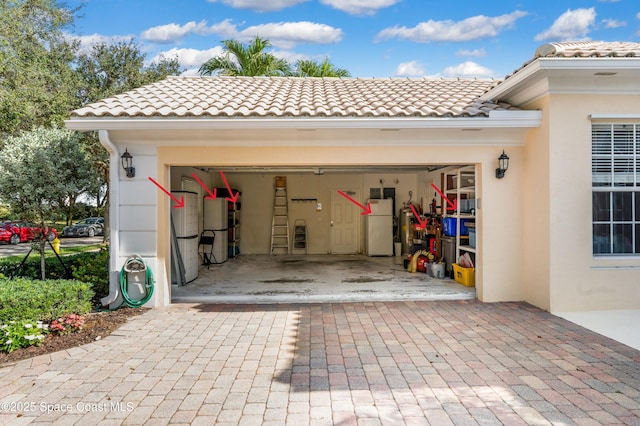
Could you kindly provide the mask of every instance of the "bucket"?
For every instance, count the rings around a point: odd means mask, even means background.
[[[286,177],[284,176],[276,176],[274,180],[275,180],[275,187],[278,188],[285,188],[286,186]]]
[[[434,278],[443,279],[445,276],[445,263],[433,263],[431,267],[431,273]]]
[[[395,256],[401,256],[402,254],[402,243],[394,243],[394,250]]]

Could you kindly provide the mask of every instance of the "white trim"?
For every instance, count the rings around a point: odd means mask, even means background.
[[[120,298],[119,289],[119,282],[115,274],[117,270],[119,251],[119,171],[120,155],[117,148],[110,139],[109,134],[107,130],[99,130],[99,140],[103,146],[110,154],[109,181],[109,245],[110,249],[109,282],[109,294],[100,300],[103,306],[116,307],[115,302]]]
[[[590,114],[589,117],[592,120],[640,120],[640,114]]]
[[[516,110],[512,111],[491,111],[488,117],[477,117],[467,118],[463,117],[427,118],[357,118],[353,117],[343,118],[326,117],[310,118],[259,118],[249,117],[227,118],[164,118],[154,117],[114,118],[108,117],[74,118],[65,121],[67,129],[83,131],[99,129],[114,130],[193,130],[252,129],[436,129],[491,128],[534,128],[540,126],[542,115],[541,111],[531,111]]]

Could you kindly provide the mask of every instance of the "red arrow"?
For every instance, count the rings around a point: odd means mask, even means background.
[[[233,194],[232,189],[231,189],[225,176],[223,171],[220,171],[220,174],[223,180],[228,191],[231,195],[230,197],[226,197],[226,201],[227,200],[232,203],[236,203],[239,195],[239,192],[234,195]]]
[[[204,198],[207,199],[216,199],[217,197],[217,188],[215,188],[214,187],[213,194],[209,189],[198,177],[194,172],[192,175],[197,182],[201,185],[201,187],[207,191],[209,195]]]
[[[177,198],[164,188],[156,181],[153,178],[149,177],[149,180],[152,182],[173,200],[177,203],[172,207],[177,208],[183,208],[184,206],[184,197],[183,195],[179,201]]]
[[[367,207],[364,206],[343,192],[339,190],[338,189],[338,193],[349,200],[353,203],[360,207],[363,211],[364,210],[361,214],[362,215],[366,215],[371,214],[371,207],[370,203],[367,203]]]
[[[454,202],[451,202],[439,188],[433,183],[432,182],[432,187],[445,199],[447,204],[452,207],[447,208],[447,210],[457,210],[457,199],[454,200]]]
[[[427,223],[427,221],[426,218],[423,222],[412,203],[411,205],[410,203],[410,207],[414,215],[418,222],[418,228],[422,229],[426,229]]]

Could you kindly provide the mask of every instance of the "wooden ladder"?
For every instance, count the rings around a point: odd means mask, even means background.
[[[271,238],[271,255],[278,254],[290,254],[289,220],[288,211],[288,201],[286,189],[286,186],[279,186],[275,184]]]

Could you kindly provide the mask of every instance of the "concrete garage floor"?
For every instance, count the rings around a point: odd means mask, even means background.
[[[400,257],[369,257],[362,255],[242,255],[223,263],[200,268],[199,278],[183,287],[172,286],[172,302],[205,303],[318,303],[340,302],[420,300],[422,301],[476,299],[476,288],[463,286],[450,279],[435,279],[422,272],[410,273],[405,270]]]

